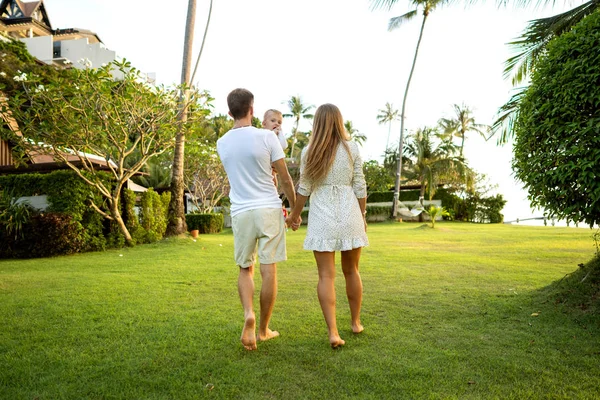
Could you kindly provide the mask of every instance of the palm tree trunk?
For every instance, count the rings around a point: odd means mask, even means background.
[[[388,127],[388,135],[385,149],[387,153],[387,151],[389,144],[389,138],[390,138],[392,122],[390,120]]]
[[[296,138],[299,125],[299,122],[300,116],[299,116],[296,118],[294,131],[293,135],[292,144],[290,155],[290,159],[293,161],[294,148],[296,143]]]
[[[178,119],[179,125],[174,152],[174,156],[172,168],[171,197],[169,208],[169,218],[166,235],[177,235],[187,231],[187,227],[185,219],[184,200],[184,186],[183,177],[184,161],[185,133],[183,127],[187,120],[187,115],[188,89],[183,89],[180,98],[180,114]],[[191,58],[195,23],[196,5],[196,0],[189,0],[184,43],[184,48],[182,66],[181,84],[186,87],[190,84]]]
[[[201,46],[196,62],[192,76],[190,80],[190,86],[194,80],[200,60],[203,51],[207,36],[208,31],[210,24],[212,13],[213,4],[213,0],[210,0],[209,10],[206,24]]]
[[[392,216],[395,220],[397,216],[400,187],[402,168],[402,158],[404,135],[405,113],[407,97],[410,85],[415,68],[419,49],[422,38],[425,25],[427,19],[428,13],[424,12],[424,15],[416,48],[412,66],[408,79],[404,95],[401,116],[400,140],[399,145],[399,149],[397,161],[397,170],[395,184],[394,199],[392,207]]]
[[[422,200],[424,197],[426,186],[426,178],[423,176],[421,180],[421,185],[420,192],[419,203],[420,207],[424,208],[424,205]],[[419,222],[424,222],[424,218],[423,213],[422,211],[419,215]]]

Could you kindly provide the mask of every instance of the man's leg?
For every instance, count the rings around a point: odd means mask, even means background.
[[[247,350],[256,350],[256,341],[255,330],[256,326],[255,315],[253,309],[254,281],[253,279],[254,269],[254,265],[247,268],[240,268],[240,271],[238,279],[238,289],[240,298],[244,311],[244,317],[245,321],[241,337],[241,342]]]
[[[270,330],[268,326],[269,324],[277,294],[277,281],[276,264],[260,264],[260,269],[262,280],[262,284],[260,296],[260,322],[258,336],[258,340],[265,341],[279,336],[279,332]]]

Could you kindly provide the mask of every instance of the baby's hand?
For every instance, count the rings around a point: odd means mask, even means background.
[[[279,135],[281,131],[281,128],[276,128],[272,131],[277,135]]]

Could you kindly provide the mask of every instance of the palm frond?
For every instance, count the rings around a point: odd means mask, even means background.
[[[410,11],[403,15],[396,17],[394,17],[389,20],[388,27],[388,31],[392,31],[398,28],[404,23],[410,20],[416,16],[418,12],[417,8],[414,10]]]
[[[490,138],[498,132],[500,132],[500,136],[497,141],[498,145],[506,144],[510,138],[514,137],[514,126],[519,114],[519,108],[520,102],[525,93],[525,88],[521,88],[512,96],[507,103],[500,107],[498,111],[498,116],[491,128],[491,133]]]
[[[579,6],[566,12],[549,17],[530,21],[522,36],[507,44],[517,53],[505,62],[504,77],[506,79],[511,78],[513,85],[517,85],[527,78],[529,74],[533,69],[538,60],[544,53],[548,42],[552,39],[568,31],[581,20],[596,10],[600,7],[600,0],[591,0]]]
[[[390,10],[397,2],[398,4],[398,0],[371,0],[371,10],[381,9]]]

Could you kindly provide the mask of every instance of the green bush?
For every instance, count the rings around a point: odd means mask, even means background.
[[[512,166],[517,178],[524,183],[532,206],[543,208],[549,217],[576,222],[584,222],[591,227],[600,223],[600,181],[599,177],[600,150],[600,11],[596,11],[583,19],[569,31],[551,40],[532,74],[530,86],[523,92],[514,126],[515,140],[513,150],[514,154]]]
[[[0,190],[5,191],[18,198],[27,196],[46,195],[49,206],[47,212],[69,215],[73,221],[79,224],[81,229],[77,230],[83,237],[82,251],[91,251],[104,250],[107,244],[104,233],[104,218],[89,206],[91,199],[99,206],[103,203],[101,195],[93,188],[87,184],[72,171],[68,170],[60,170],[45,174],[34,173],[7,175],[0,176]],[[111,179],[106,174],[106,180]]]
[[[22,236],[16,238],[12,235],[8,235],[4,230],[0,235],[0,258],[33,258],[46,257],[70,254],[80,252],[84,246],[84,238],[82,225],[75,221],[72,216],[58,213],[42,213],[32,215],[28,224],[24,225]]]
[[[170,192],[164,192],[161,196],[152,189],[147,189],[149,190],[141,194],[141,202],[140,223],[145,232],[145,242],[154,242],[162,239],[166,231],[168,219],[168,206],[170,199]]]
[[[213,213],[209,214],[186,214],[186,222],[189,230],[198,230],[202,234],[218,233],[222,231],[224,223],[224,218],[223,214],[217,213]]]

